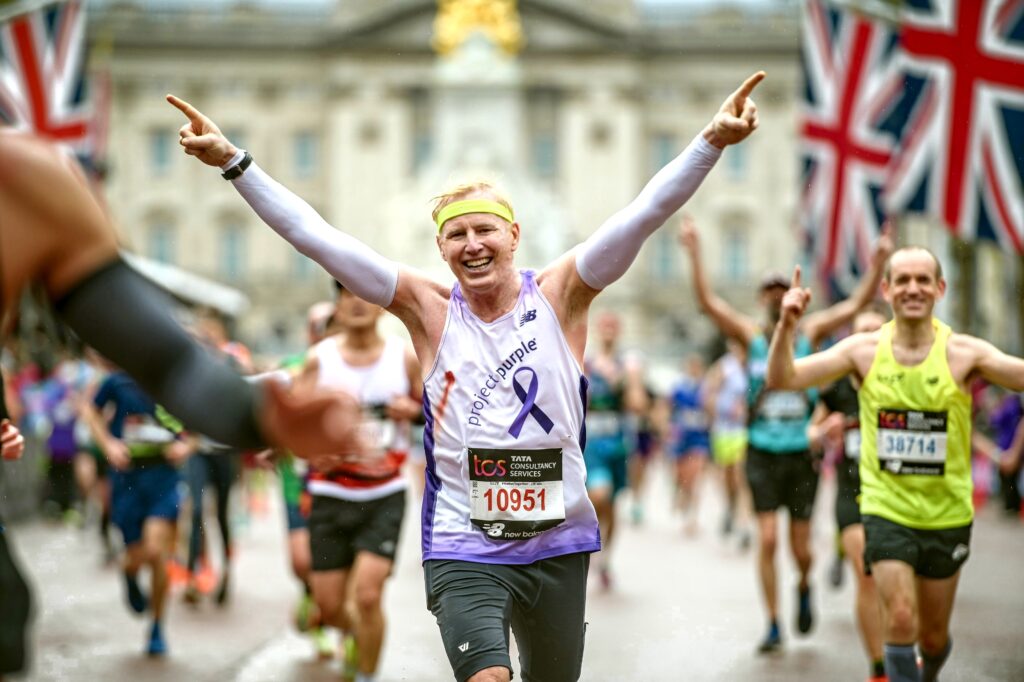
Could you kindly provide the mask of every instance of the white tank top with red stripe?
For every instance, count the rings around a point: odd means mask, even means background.
[[[356,396],[365,408],[363,428],[374,447],[365,455],[349,460],[332,471],[311,471],[308,488],[312,494],[354,501],[362,501],[382,498],[408,487],[402,468],[409,450],[409,424],[396,422],[387,418],[384,407],[395,397],[409,394],[410,387],[405,361],[405,342],[397,337],[386,337],[383,353],[374,364],[366,366],[352,366],[343,359],[336,339],[328,338],[314,347],[319,366],[318,387],[344,390]]]

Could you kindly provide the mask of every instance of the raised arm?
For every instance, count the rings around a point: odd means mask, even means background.
[[[707,278],[700,252],[699,237],[692,216],[684,215],[678,239],[689,256],[694,292],[701,310],[710,317],[723,334],[739,341],[746,349],[758,332],[758,325],[754,320],[738,311],[713,292]]]
[[[770,346],[765,381],[766,387],[770,389],[799,390],[830,383],[855,370],[852,348],[859,335],[848,337],[826,350],[794,361],[795,336],[799,320],[811,298],[810,290],[802,287],[800,267],[796,266],[791,285],[782,302],[781,318],[776,327]]]
[[[214,122],[190,104],[169,94],[166,99],[190,120],[179,131],[179,141],[185,152],[206,164],[223,169],[237,191],[264,222],[304,255],[319,263],[327,272],[359,297],[388,309],[406,309],[413,301],[403,300],[415,291],[414,287],[399,287],[400,268],[398,264],[378,254],[363,243],[331,226],[306,202],[272,178],[255,163],[250,155],[234,146],[223,134]],[[402,269],[402,278],[417,277],[412,271]]]
[[[886,223],[880,236],[873,250],[870,269],[859,282],[856,288],[849,297],[824,309],[810,314],[803,320],[802,329],[811,342],[812,347],[816,347],[838,329],[851,321],[857,313],[875,298],[884,272],[886,262],[893,252],[894,248],[891,224]]]
[[[560,259],[551,267],[559,273],[544,273],[550,278],[561,280],[554,287],[570,309],[585,308],[597,293],[622,277],[635,259],[645,240],[691,197],[716,162],[725,146],[740,143],[758,127],[757,109],[749,94],[765,76],[764,72],[758,72],[750,77],[728,97],[712,120],[681,154],[657,173],[630,204],[613,215],[590,237],[574,250],[574,257]]]

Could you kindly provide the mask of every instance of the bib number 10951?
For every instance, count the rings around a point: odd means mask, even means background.
[[[536,490],[529,488],[522,489],[517,486],[509,489],[489,487],[483,494],[488,511],[505,511],[510,510],[514,512],[519,511],[531,512],[535,510],[546,511],[546,492],[543,488]]]

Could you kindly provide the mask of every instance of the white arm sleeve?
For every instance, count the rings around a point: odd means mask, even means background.
[[[699,134],[681,154],[658,172],[631,203],[613,215],[577,249],[576,269],[584,282],[593,289],[603,289],[621,277],[633,262],[645,240],[691,197],[723,152],[708,142]]]
[[[380,255],[364,244],[328,224],[310,205],[272,178],[253,161],[243,174],[231,181],[235,188],[262,220],[304,255],[317,262],[332,276],[346,288],[361,298],[382,307],[388,307],[394,299],[398,280],[398,264]],[[222,167],[226,170],[238,164],[244,154],[240,152]]]

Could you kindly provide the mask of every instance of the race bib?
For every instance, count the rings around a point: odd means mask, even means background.
[[[365,438],[365,442],[375,451],[387,451],[391,449],[395,441],[397,430],[395,422],[389,419],[369,418],[365,418],[360,425],[360,429],[361,435]]]
[[[806,395],[801,392],[786,391],[782,392],[771,392],[765,396],[758,412],[759,418],[768,421],[786,421],[804,419],[808,414],[808,405]]]
[[[586,417],[586,427],[588,437],[595,438],[604,438],[622,435],[623,431],[623,420],[621,414],[613,412],[591,412]]]
[[[562,451],[558,449],[516,450],[468,448],[468,459],[470,486],[470,521],[489,537],[495,540],[527,540],[565,521],[565,511],[562,472]]]
[[[861,433],[859,428],[845,430],[844,437],[844,448],[845,456],[856,461],[860,459],[861,443]]]
[[[127,444],[167,444],[175,441],[175,434],[157,423],[152,416],[139,414],[126,417],[124,423],[122,433],[122,440]]]
[[[927,475],[940,476],[944,474],[947,452],[947,413],[888,409],[882,409],[878,414],[877,447],[880,468],[890,473],[900,475]]]

